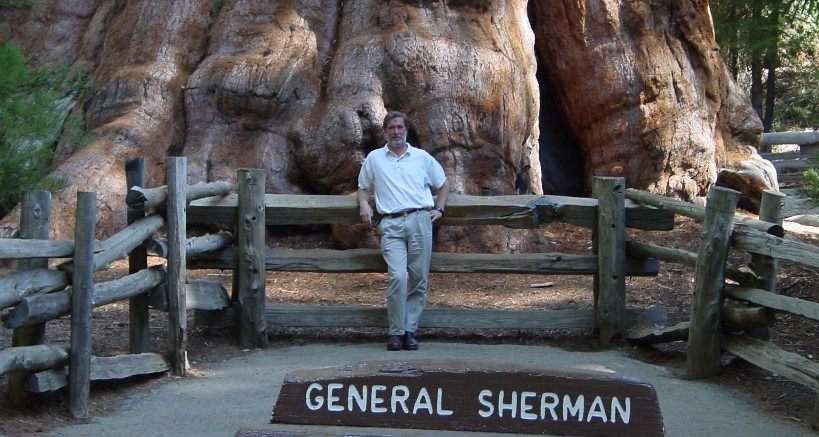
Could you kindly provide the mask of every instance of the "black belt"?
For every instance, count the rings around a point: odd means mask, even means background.
[[[407,209],[399,212],[387,214],[385,214],[386,217],[393,218],[397,218],[402,217],[421,211],[429,211],[429,208],[410,208],[412,209]]]

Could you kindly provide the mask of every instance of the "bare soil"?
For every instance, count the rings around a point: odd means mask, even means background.
[[[429,307],[465,307],[504,310],[570,309],[592,307],[591,278],[586,276],[503,275],[493,274],[433,274],[430,279]],[[268,272],[266,288],[268,302],[318,305],[383,306],[386,274],[358,274]],[[713,381],[746,392],[761,409],[807,426],[813,411],[815,394],[809,389],[726,354],[724,372]],[[667,308],[669,325],[687,320],[692,298],[693,268],[662,262],[658,277],[627,279],[627,306],[633,308],[663,306]],[[598,349],[599,345],[591,330],[549,330],[429,329],[419,332],[420,340],[492,343],[541,344],[581,351]],[[34,436],[77,422],[66,414],[66,389],[56,393],[35,397],[35,405],[24,409],[10,403],[4,395],[0,401],[0,436]],[[188,321],[188,355],[193,376],[201,363],[227,360],[245,352],[236,343],[237,334],[231,330],[196,325],[192,312]],[[93,315],[93,355],[106,356],[128,353],[128,311],[127,302],[96,308]],[[776,323],[771,329],[771,339],[776,345],[809,358],[819,355],[817,322],[787,313],[778,313]],[[271,329],[269,333],[271,346],[342,341],[378,342],[386,338],[382,329]],[[91,416],[103,416],[116,410],[119,400],[130,391],[146,390],[172,377],[164,375],[111,383],[92,384]],[[819,270],[783,260],[780,264],[778,291],[782,294],[817,302]],[[689,219],[679,218],[674,232],[629,231],[628,238],[696,252],[701,227]],[[571,226],[557,224],[544,227],[542,231],[549,242],[549,251],[567,253],[589,253],[591,232]],[[620,346],[642,360],[679,369],[685,369],[685,342],[674,342],[648,347]],[[151,311],[151,345],[155,352],[164,352],[167,342],[165,313]],[[277,240],[277,245],[296,247],[331,247],[327,235],[303,235]],[[47,342],[70,342],[70,323],[66,317],[47,324]],[[788,224],[788,237],[817,245],[816,229]],[[230,290],[231,276],[229,271],[189,271],[189,278],[219,279]],[[118,262],[108,270],[98,274],[98,282],[125,276],[127,268],[124,262]],[[0,328],[0,349],[11,346],[11,330]],[[731,260],[736,263],[747,263],[748,255],[738,254]],[[0,378],[0,392],[6,394],[7,376]]]

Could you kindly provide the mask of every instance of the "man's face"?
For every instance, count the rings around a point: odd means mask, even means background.
[[[407,131],[402,117],[397,117],[388,121],[386,131],[389,143],[395,147],[402,147],[406,141]]]

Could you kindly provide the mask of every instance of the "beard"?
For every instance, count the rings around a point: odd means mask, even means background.
[[[390,138],[389,141],[390,145],[394,147],[403,147],[406,142],[407,141],[403,138]]]

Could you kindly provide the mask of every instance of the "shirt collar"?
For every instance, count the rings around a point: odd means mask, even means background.
[[[392,156],[398,158],[398,155],[397,155],[389,148],[388,143],[385,143],[384,148],[385,152],[388,156]],[[407,149],[403,155],[400,156],[410,156],[411,152],[414,148],[411,144],[407,142]]]

